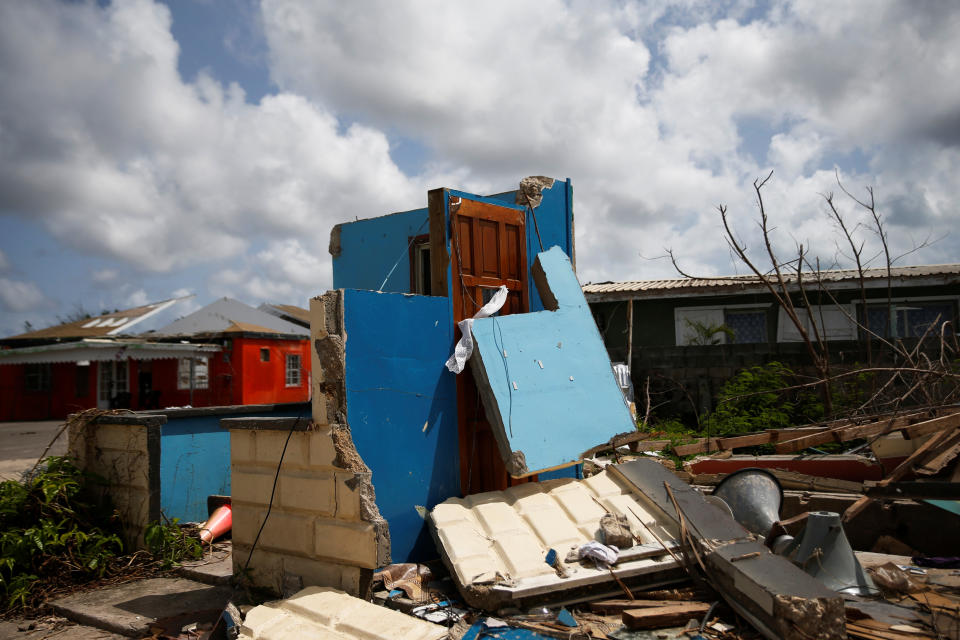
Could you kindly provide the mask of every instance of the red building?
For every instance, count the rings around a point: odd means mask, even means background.
[[[168,407],[301,402],[309,400],[310,378],[309,328],[305,326],[229,299],[221,299],[161,329],[136,336],[119,333],[176,301],[168,301],[62,325],[0,340],[0,421],[66,418],[67,414],[92,407],[105,408],[155,409]]]

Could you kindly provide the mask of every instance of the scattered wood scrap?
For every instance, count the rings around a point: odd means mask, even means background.
[[[953,451],[960,442],[960,427],[949,431],[944,430],[934,436],[915,451],[910,456],[894,469],[882,480],[877,483],[876,487],[886,487],[898,481],[908,474],[926,465],[934,465],[939,463],[947,452]],[[868,496],[864,496],[844,511],[843,522],[848,522],[865,509],[874,498]]]
[[[777,477],[784,489],[849,493],[862,493],[864,489],[863,483],[839,479],[819,477],[780,469],[769,468],[765,469]],[[717,484],[729,474],[693,474],[691,484],[706,486],[712,486]]]
[[[622,612],[622,622],[628,629],[652,629],[665,627],[685,625],[689,619],[700,619],[709,612],[710,605],[706,603],[696,602],[676,603],[655,607],[627,609]]]

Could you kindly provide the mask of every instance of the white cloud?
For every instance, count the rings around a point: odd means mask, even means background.
[[[751,182],[774,166],[778,173],[768,189],[785,252],[797,242],[811,243],[832,258],[834,241],[818,193],[836,189],[832,168],[837,162],[855,185],[875,184],[882,208],[904,191],[905,210],[922,211],[932,227],[947,228],[959,165],[952,150],[960,143],[960,85],[955,82],[960,56],[954,35],[960,27],[960,10],[946,3],[917,6],[893,2],[853,2],[843,7],[803,1],[773,3],[766,11],[741,3],[666,2],[649,4],[512,2],[502,6],[431,3],[382,3],[346,8],[342,3],[299,0],[263,0],[264,20],[275,82],[333,110],[425,143],[433,150],[433,166],[459,172],[464,180],[505,188],[522,175],[538,173],[573,177],[577,212],[578,265],[582,279],[653,277],[672,273],[668,264],[640,258],[660,254],[664,246],[682,247],[700,272],[727,273],[734,269],[719,234],[716,204],[727,202],[750,239],[754,212]]]
[[[0,305],[4,310],[18,313],[45,309],[50,307],[50,302],[39,288],[33,283],[0,277]]]
[[[220,296],[237,296],[257,306],[260,302],[287,303],[305,307],[309,298],[323,292],[332,280],[332,269],[328,253],[324,251],[310,251],[297,239],[271,241],[266,248],[257,252],[242,268],[222,270],[212,277],[209,287],[214,294]]]
[[[90,4],[66,4],[44,1],[0,4],[0,74],[6,83],[0,101],[0,207],[37,218],[62,242],[86,251],[115,258],[146,271],[162,271],[236,256],[249,246],[250,236],[312,238],[322,247],[331,225],[349,215],[372,215],[423,196],[392,162],[385,134],[357,123],[344,129],[332,112],[289,92],[265,97],[259,104],[247,104],[239,86],[224,87],[206,75],[188,84],[177,75],[178,44],[172,39],[168,7],[145,0],[134,0],[103,8]]]

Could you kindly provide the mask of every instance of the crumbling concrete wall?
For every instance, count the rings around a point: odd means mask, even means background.
[[[79,414],[70,418],[68,455],[74,458],[78,467],[103,477],[107,482],[105,488],[121,518],[123,525],[123,536],[127,544],[134,548],[144,549],[143,534],[148,524],[160,520],[160,446],[161,426],[167,419],[162,416],[127,416],[106,414],[91,418]]]
[[[311,301],[311,313],[313,418],[252,418],[223,420],[223,426],[230,429],[233,518],[233,559],[235,573],[243,570],[250,556],[249,577],[253,583],[286,596],[307,586],[337,587],[353,595],[365,596],[374,569],[390,562],[390,545],[387,525],[377,509],[370,471],[355,449],[345,418],[344,341],[342,318],[342,292],[334,291]],[[282,464],[280,455],[289,436]],[[277,485],[270,505],[275,476]]]

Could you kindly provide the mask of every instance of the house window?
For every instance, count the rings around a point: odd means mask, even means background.
[[[207,389],[209,385],[208,368],[208,361],[206,357],[200,357],[196,358],[180,358],[178,361],[178,373],[177,388],[181,390],[191,389]]]
[[[937,326],[930,329],[932,334],[939,335],[939,327],[942,323],[954,321],[954,304],[949,301],[933,301],[929,302],[895,302],[888,304],[867,306],[865,324],[873,334],[883,337],[893,337],[898,338],[921,337],[935,322]]]
[[[809,311],[805,308],[796,308],[797,315],[810,340],[814,340],[817,332],[824,340],[857,340],[857,327],[854,321],[854,308],[850,305],[812,305]],[[784,309],[780,307],[778,319],[778,342],[802,342],[803,338],[796,326],[786,313]]]
[[[297,387],[301,385],[301,356],[297,354],[286,354],[286,364],[285,385],[288,387]]]
[[[90,368],[89,361],[76,364],[75,371],[75,397],[80,399],[89,397],[90,391]]]
[[[269,348],[260,348],[260,362],[270,362],[270,352]]]
[[[51,388],[51,364],[47,363],[25,364],[25,390],[28,392],[36,392],[49,391]]]
[[[430,244],[429,235],[417,236],[411,240],[410,251],[411,279],[411,292],[422,295],[432,295],[431,269],[430,258]]]
[[[737,344],[756,343],[768,343],[766,315],[765,310],[746,310],[724,310],[724,323],[732,332],[732,342]]]
[[[128,377],[127,372],[127,360],[119,361],[102,361],[98,363],[99,375],[99,385],[98,400],[104,403],[108,403],[120,393],[125,393],[129,391]]]

